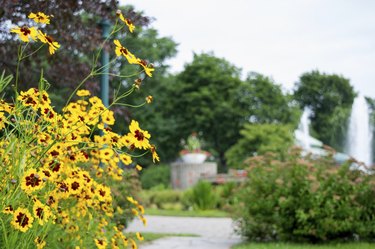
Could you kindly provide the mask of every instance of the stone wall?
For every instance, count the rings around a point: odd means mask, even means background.
[[[176,162],[177,163],[172,163],[171,168],[171,180],[173,189],[186,189],[195,185],[199,180],[203,176],[215,176],[217,173],[217,163],[208,162],[197,164],[192,163]]]

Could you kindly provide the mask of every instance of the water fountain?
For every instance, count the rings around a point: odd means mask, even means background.
[[[300,122],[298,128],[294,133],[296,141],[296,144],[302,148],[305,153],[311,153],[316,155],[320,155],[324,154],[324,152],[322,148],[323,144],[322,142],[316,139],[310,135],[309,129],[310,121],[309,117],[311,113],[311,111],[307,108],[305,108],[300,120]]]
[[[348,154],[357,160],[364,163],[369,166],[372,164],[372,139],[373,129],[370,123],[370,112],[368,104],[366,100],[363,96],[358,96],[354,101],[351,113],[349,122],[349,126],[346,145],[346,153]]]
[[[302,132],[302,148],[303,148],[308,151],[311,148],[309,140],[310,135],[309,130],[310,121],[309,118],[310,113],[309,109],[305,108],[302,116],[300,122],[298,129]]]

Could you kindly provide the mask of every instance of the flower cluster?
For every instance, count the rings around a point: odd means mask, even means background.
[[[60,47],[60,44],[57,42],[50,36],[37,29],[36,27],[29,27],[25,25],[21,27],[16,27],[12,29],[11,28],[11,32],[18,34],[20,39],[25,42],[29,42],[31,40],[37,41],[38,40],[44,44],[47,44],[49,47],[49,52],[50,54],[54,54],[56,50]],[[40,12],[36,13],[30,13],[28,17],[33,20],[37,23],[48,24],[50,24],[50,20],[51,16],[45,14]]]
[[[151,136],[148,131],[141,129],[138,121],[132,120],[127,131],[122,136],[112,131],[111,126],[115,124],[114,113],[102,103],[100,99],[84,89],[75,91],[77,101],[69,101],[59,114],[51,104],[50,96],[44,87],[17,92],[13,104],[0,99],[0,218],[3,223],[0,231],[5,239],[10,233],[21,238],[19,247],[28,248],[27,240],[31,239],[37,248],[65,246],[71,248],[116,248],[137,247],[136,240],[142,241],[143,237],[139,232],[134,235],[126,236],[120,227],[111,222],[111,218],[116,213],[123,213],[121,207],[113,208],[110,183],[122,180],[124,169],[123,165],[133,165],[136,169],[141,170],[141,166],[135,163],[139,151],[151,153],[154,163],[160,160],[154,145],[150,141]],[[52,55],[60,45],[36,27],[14,27],[11,32],[17,33],[22,41],[38,40],[49,45],[49,50]],[[143,206],[130,196],[126,198],[131,208],[131,213],[146,225]],[[27,16],[38,23],[49,24],[51,16],[38,12]],[[151,77],[152,68],[132,54],[133,63],[144,66],[145,72]],[[135,26],[121,15],[118,17],[133,31]],[[0,240],[5,243],[5,248],[12,248],[14,240]],[[116,52],[125,55],[123,51],[117,47]],[[149,96],[145,102],[150,103],[153,97]],[[0,85],[5,83],[0,80]]]

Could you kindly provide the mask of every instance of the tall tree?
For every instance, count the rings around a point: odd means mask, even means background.
[[[350,110],[356,95],[353,88],[350,83],[349,79],[343,77],[335,74],[325,74],[318,71],[313,71],[304,74],[300,77],[300,81],[296,83],[296,88],[294,94],[296,100],[300,103],[301,107],[307,107],[311,109],[311,124],[316,137],[324,143],[333,147],[336,149],[342,150],[344,145],[344,141],[346,133],[347,120],[350,114]]]
[[[236,97],[238,88],[241,83],[239,69],[224,59],[218,58],[211,54],[204,53],[199,55],[195,54],[192,62],[186,65],[183,71],[177,75],[177,82],[171,86],[170,104],[167,108],[176,125],[175,129],[178,139],[186,138],[192,131],[202,132],[202,137],[206,141],[207,145],[214,149],[217,154],[221,166],[225,167],[226,165],[224,154],[227,149],[236,142],[239,137],[239,129],[244,121],[244,115],[238,107],[238,101]]]
[[[296,105],[293,104],[291,96],[283,93],[281,86],[277,84],[270,78],[255,72],[248,73],[246,80],[241,85],[238,92],[238,100],[243,110],[247,110],[249,116],[245,118],[247,119],[252,123],[273,123],[292,124],[297,125],[299,112]]]

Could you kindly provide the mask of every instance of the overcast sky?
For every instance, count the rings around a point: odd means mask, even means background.
[[[161,36],[170,36],[179,44],[177,57],[169,61],[173,72],[181,71],[185,63],[191,62],[193,52],[199,53],[213,51],[216,56],[224,58],[243,69],[244,75],[251,71],[258,72],[271,77],[286,90],[291,90],[302,73],[316,69],[322,72],[339,74],[349,78],[356,91],[367,96],[375,97],[375,0],[198,0],[121,0],[121,4],[131,4],[138,10],[143,10],[147,16],[157,18],[151,25],[158,30]]]

